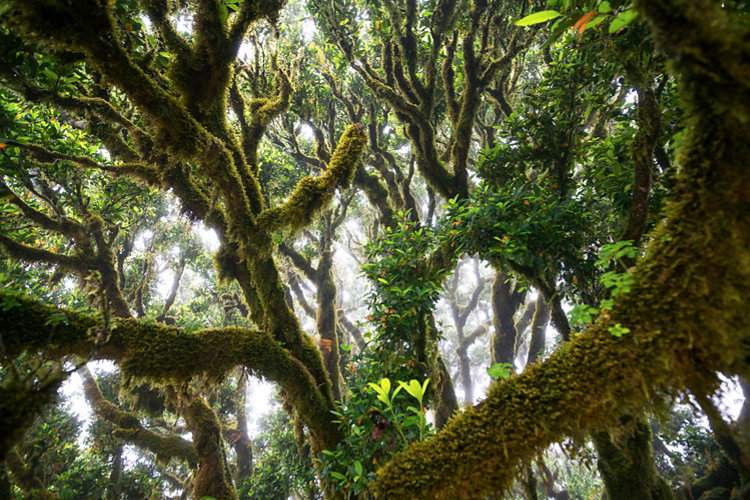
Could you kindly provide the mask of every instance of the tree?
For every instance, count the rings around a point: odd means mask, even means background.
[[[542,364],[515,379],[493,389],[484,403],[454,419],[434,440],[418,444],[385,466],[378,479],[381,493],[389,497],[405,497],[418,491],[428,495],[478,495],[511,480],[510,464],[541,451],[550,436],[577,435],[583,429],[611,426],[621,413],[650,401],[663,401],[686,387],[698,395],[714,391],[716,371],[747,376],[746,326],[740,327],[744,284],[734,281],[734,260],[745,255],[746,220],[739,215],[745,194],[739,178],[741,161],[737,155],[747,131],[734,119],[745,112],[727,114],[729,103],[742,101],[748,87],[737,84],[736,62],[745,48],[725,54],[708,69],[699,62],[701,54],[713,53],[744,31],[720,6],[706,2],[699,7],[682,3],[651,2],[638,5],[653,27],[657,39],[672,58],[682,80],[683,98],[689,107],[690,131],[683,145],[677,197],[668,208],[668,219],[634,273],[635,284],[594,326]],[[730,29],[721,34],[705,31],[707,18]],[[737,93],[726,93],[718,100],[713,85],[733,87]],[[693,233],[697,221],[712,221],[711,228]],[[610,360],[617,364],[595,367],[586,359]],[[618,326],[628,325],[627,335],[612,335],[621,331]],[[715,80],[703,80],[707,70]],[[678,34],[673,28],[677,22],[682,28]],[[702,334],[711,331],[710,340]]]
[[[718,442],[747,488],[748,459],[743,434],[724,420],[710,400],[722,374],[748,377],[748,185],[741,166],[748,153],[747,8],[743,2],[636,1],[640,22],[629,2],[560,2],[559,13],[529,2],[308,2],[321,35],[333,44],[313,43],[284,16],[305,16],[301,5],[268,0],[169,2],[125,0],[77,3],[8,0],[1,7],[2,164],[0,249],[7,255],[2,281],[16,290],[0,292],[3,436],[0,447],[8,478],[28,492],[14,458],[35,435],[27,432],[71,371],[82,372],[88,398],[101,420],[114,425],[117,440],[156,454],[152,475],[195,497],[237,498],[237,491],[262,491],[253,477],[243,398],[247,373],[276,382],[290,420],[273,446],[302,469],[310,453],[317,461],[321,488],[331,497],[378,495],[383,498],[479,498],[508,490],[518,469],[524,471],[529,496],[534,489],[531,462],[551,443],[594,436],[611,496],[639,474],[647,494],[661,498],[642,409],[665,410],[683,390],[693,394],[709,417]],[[494,266],[492,363],[514,363],[525,321],[531,323],[527,370],[494,383],[485,401],[460,413],[434,312],[444,281],[464,254],[476,254]],[[340,306],[333,252],[349,219],[370,227],[363,271],[370,282],[368,334],[364,335]],[[480,285],[464,310],[451,289],[463,383],[470,393],[465,322],[482,289]],[[122,379],[120,400],[85,368],[86,361],[113,360]],[[201,223],[215,233],[214,272],[204,245],[189,230]],[[547,314],[565,344],[542,360]],[[123,448],[109,444],[113,485],[117,485]],[[681,87],[682,105],[674,98],[675,80],[664,73],[664,57],[653,48],[661,46]],[[515,317],[527,299],[523,286],[540,292],[526,319]],[[311,307],[290,262],[314,287],[315,307]],[[426,405],[436,409],[437,435],[427,440]],[[577,333],[562,305],[569,300],[585,331]],[[681,129],[683,105],[687,125],[675,158],[672,136]],[[609,466],[643,455],[644,469]],[[168,273],[174,277],[161,295],[154,281]],[[309,480],[283,486],[317,494]],[[549,30],[523,24],[560,17]],[[376,211],[368,215],[364,200],[346,191],[353,184]],[[289,446],[289,426],[294,430],[297,456]],[[624,425],[620,441],[605,434]]]
[[[220,279],[240,281],[254,323],[263,330],[214,331],[206,336],[202,349],[216,349],[215,339],[240,351],[268,345],[255,353],[259,370],[267,377],[287,380],[285,392],[310,431],[315,451],[335,445],[340,436],[328,417],[334,401],[320,352],[289,310],[273,257],[271,231],[301,227],[333,197],[336,188],[347,186],[367,140],[361,126],[347,129],[322,176],[303,178],[285,203],[269,207],[258,183],[257,149],[265,127],[288,104],[291,88],[284,71],[277,72],[277,94],[248,100],[236,93],[228,103],[229,86],[235,81],[235,57],[248,26],[262,18],[275,18],[281,3],[246,2],[230,18],[220,5],[203,5],[193,10],[194,31],[187,36],[178,33],[168,17],[174,13],[166,5],[150,4],[142,7],[158,33],[154,36],[132,28],[143,24],[135,5],[125,2],[118,4],[80,4],[78,13],[62,5],[4,5],[5,25],[21,36],[36,31],[33,41],[52,53],[68,55],[57,72],[92,71],[60,88],[59,83],[42,90],[33,85],[34,67],[24,67],[24,43],[6,30],[4,38],[11,57],[5,59],[4,80],[32,101],[53,103],[68,112],[85,115],[92,138],[100,139],[111,155],[123,162],[112,169],[90,157],[7,140],[12,156],[21,161],[21,150],[40,163],[70,162],[174,191],[189,217],[202,220],[215,231],[222,246],[216,258]],[[7,186],[10,204],[45,231],[71,240],[70,253],[40,250],[4,235],[3,251],[25,262],[59,266],[60,270],[85,275],[95,272],[105,318],[101,335],[111,347],[119,326],[112,327],[109,316],[118,318],[117,326],[128,324],[131,311],[120,290],[113,247],[118,229],[95,210],[80,184],[68,189],[78,192],[77,214],[67,217],[54,197],[42,198],[48,207],[39,209],[24,202]],[[208,357],[200,367],[193,363],[200,355],[201,346],[187,347],[182,360],[164,350],[177,372],[163,371],[166,366],[154,358],[140,367],[134,366],[150,356],[132,351],[140,335],[151,337],[140,347],[155,346],[152,327],[163,334],[176,335],[169,328],[132,323],[134,336],[125,341],[119,353],[96,350],[93,343],[77,352],[62,350],[88,358],[110,357],[125,365],[130,358],[133,370],[124,372],[156,382],[210,372],[219,377],[237,364],[238,359]],[[231,497],[233,488],[227,483],[218,422],[201,397],[186,395],[183,414],[194,433],[200,461],[194,487],[195,496]],[[28,348],[14,330],[13,335],[3,334],[9,354]],[[240,119],[239,135],[231,131],[227,120],[229,104]],[[64,319],[71,333],[83,325]],[[44,212],[55,205],[59,209],[52,218]],[[19,307],[6,307],[17,318]],[[49,24],[37,32],[43,18]]]

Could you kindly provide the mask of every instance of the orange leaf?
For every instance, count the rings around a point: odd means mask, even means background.
[[[572,29],[577,30],[580,36],[582,35],[586,28],[589,22],[597,15],[597,11],[590,11],[585,14],[573,25]]]
[[[333,341],[329,339],[322,339],[322,338],[318,340],[321,349],[327,352],[330,352],[332,347]]]

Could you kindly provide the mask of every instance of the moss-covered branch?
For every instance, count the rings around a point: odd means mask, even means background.
[[[315,378],[304,364],[269,335],[259,331],[237,328],[208,329],[187,334],[160,324],[147,324],[131,319],[118,319],[109,333],[109,341],[101,345],[96,346],[96,334],[101,328],[101,320],[92,315],[55,308],[15,294],[0,292],[0,333],[9,355],[38,351],[60,357],[70,355],[93,359],[108,359],[116,361],[125,375],[157,382],[176,382],[198,376],[219,379],[233,368],[240,365],[280,385],[286,391],[295,407],[318,442],[334,446],[339,437],[337,428],[330,420],[330,400],[319,388],[320,374]],[[311,343],[306,343],[301,349],[302,356],[320,355]]]
[[[345,188],[350,184],[357,164],[367,144],[366,136],[363,128],[358,125],[351,125],[342,135],[326,170],[318,177],[306,177],[300,180],[291,195],[282,205],[265,210],[258,216],[257,221],[260,228],[266,232],[278,231],[284,229],[297,230],[309,223],[313,216],[330,203],[337,188]]]
[[[190,429],[193,433],[194,445],[198,453],[200,461],[198,471],[195,477],[193,494],[195,498],[202,498],[207,497],[225,500],[231,500],[237,498],[227,467],[225,453],[221,436],[221,427],[214,412],[201,397],[196,397],[183,408],[183,413]]]
[[[58,363],[47,369],[39,369],[24,377],[20,376],[13,367],[9,367],[10,374],[0,385],[0,450],[0,462],[4,461],[8,453],[15,444],[22,439],[25,432],[34,422],[35,418],[47,404],[53,401],[62,382],[66,379],[68,374],[63,371]],[[5,333],[0,331],[0,347],[7,342]],[[6,348],[2,348],[2,355],[7,354]],[[0,303],[5,307],[4,300],[0,299]]]
[[[748,211],[750,184],[745,167],[750,150],[750,43],[750,32],[713,1],[651,1],[638,2],[642,13],[653,23],[657,43],[664,47],[682,78],[682,94],[688,108],[689,132],[679,156],[683,171],[678,182],[676,198],[668,206],[668,223],[655,235],[647,256],[636,266],[634,287],[593,327],[577,337],[543,363],[506,382],[491,387],[487,400],[450,421],[436,437],[413,447],[380,470],[376,487],[382,498],[474,498],[510,485],[517,465],[543,451],[550,444],[566,437],[583,438],[589,431],[617,425],[619,416],[648,404],[656,404],[686,388],[698,393],[709,393],[718,387],[717,372],[746,375],[750,369],[750,320],[746,298],[750,295],[750,222]],[[609,332],[619,326],[629,327],[629,332],[618,337]]]
[[[85,273],[87,263],[78,257],[61,254],[47,250],[37,248],[17,242],[7,236],[0,234],[0,249],[8,256],[15,260],[19,260],[28,264],[40,264],[50,266],[58,266],[61,271],[69,273]]]
[[[95,379],[84,365],[79,371],[82,376],[84,392],[86,398],[96,415],[112,423],[118,427],[115,434],[120,439],[154,453],[159,461],[167,464],[173,457],[186,462],[193,470],[198,464],[198,456],[192,443],[178,436],[163,436],[143,427],[137,417],[130,413],[120,410],[113,404],[105,399]]]
[[[279,69],[277,75],[279,84],[278,95],[273,98],[255,98],[250,100],[248,104],[251,114],[250,121],[243,130],[242,148],[248,158],[249,166],[254,175],[258,174],[258,155],[257,151],[261,140],[271,122],[275,118],[288,107],[293,90],[292,86],[285,72]],[[233,96],[236,103],[242,102],[242,97],[239,93]]]
[[[0,143],[6,145],[18,147],[28,152],[33,159],[42,163],[46,163],[50,164],[59,161],[65,161],[72,162],[76,167],[91,168],[110,172],[116,175],[126,176],[141,180],[153,185],[158,183],[159,177],[158,169],[153,166],[143,163],[136,162],[113,165],[104,165],[87,156],[62,153],[50,150],[42,146],[34,144],[24,144],[13,140],[0,138]]]
[[[25,490],[37,490],[36,497],[41,499],[52,498],[51,494],[47,493],[44,483],[41,478],[35,474],[35,469],[30,464],[24,463],[24,459],[17,450],[13,450],[6,456],[5,463],[15,483]]]
[[[292,263],[299,271],[303,273],[306,278],[311,281],[317,281],[318,271],[312,265],[309,259],[295,250],[294,248],[289,246],[283,241],[278,247],[279,252],[288,258],[289,258]]]
[[[170,20],[170,15],[173,15],[174,4],[157,0],[144,0],[142,4],[149,18],[161,35],[163,41],[168,49],[174,53],[187,53],[190,49],[189,45],[186,39],[179,33]]]
[[[109,84],[117,86],[149,121],[151,125],[152,140],[162,151],[189,161],[197,162],[202,172],[212,178],[221,191],[226,203],[233,208],[227,213],[233,226],[246,228],[253,226],[252,213],[260,210],[262,204],[258,183],[244,183],[230,149],[221,138],[216,135],[226,118],[221,114],[219,125],[208,120],[218,112],[208,117],[189,111],[175,95],[165,90],[131,58],[120,41],[109,4],[103,5],[92,0],[78,3],[75,10],[64,4],[41,2],[10,2],[6,11],[6,21],[9,27],[30,36],[40,43],[59,49],[71,50],[84,53],[89,61],[107,80]],[[187,55],[177,54],[172,69],[179,70],[183,61]],[[196,96],[182,95],[188,104],[202,102]],[[172,75],[173,83],[178,86],[187,79]],[[189,65],[185,65],[184,72],[194,68]],[[86,16],[81,16],[79,12],[86,12]],[[228,87],[229,79],[223,83]],[[182,91],[190,90],[186,86]]]

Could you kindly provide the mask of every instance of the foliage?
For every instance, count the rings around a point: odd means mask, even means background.
[[[378,382],[370,382],[366,385],[356,386],[357,381],[365,381],[368,375],[357,374],[350,378],[348,398],[340,410],[333,412],[346,437],[335,450],[323,450],[318,457],[318,470],[336,489],[345,493],[348,498],[355,498],[359,495],[365,495],[376,476],[376,472],[392,455],[408,447],[410,443],[426,438],[432,431],[431,426],[426,420],[425,400],[429,378],[422,383],[414,378],[408,382],[397,381],[397,386],[392,388],[390,379],[384,377]]]
[[[510,474],[554,442],[607,426],[641,406],[669,402],[684,388],[710,394],[718,371],[737,372],[748,363],[732,329],[747,322],[740,303],[747,294],[746,187],[734,171],[747,143],[745,47],[747,2],[590,0],[502,1],[223,0],[210,2],[5,0],[0,8],[0,281],[0,381],[10,406],[37,390],[47,370],[61,380],[69,357],[115,360],[119,370],[99,380],[98,417],[84,446],[73,439],[80,427],[66,415],[46,412],[16,447],[39,481],[31,486],[18,471],[9,474],[16,495],[155,497],[176,491],[213,498],[285,498],[291,495],[368,497],[378,490],[404,496],[493,494],[509,485]],[[516,376],[510,363],[480,367],[494,380],[487,401],[454,416],[433,440],[426,411],[444,409],[438,427],[450,417],[452,382],[437,315],[442,284],[462,254],[490,261],[498,274],[539,292],[564,340],[568,321],[563,307],[574,304],[569,323],[589,328],[545,361]],[[255,474],[251,474],[241,378],[232,377],[237,367],[279,384],[287,413],[270,416],[255,443]],[[689,454],[708,444],[687,423],[672,443],[690,450],[683,462],[703,473],[710,461]],[[341,262],[343,251],[360,264],[370,287],[364,298]],[[48,398],[40,398],[7,435],[21,436]],[[571,478],[569,491],[596,491],[596,485]],[[165,464],[180,454],[164,443],[178,443],[193,459]],[[102,321],[108,324],[106,342],[91,341]],[[10,365],[26,369],[24,383],[16,385]],[[125,445],[134,462],[117,471]],[[282,243],[298,251],[297,260],[283,252]],[[677,195],[667,218],[664,199]],[[666,73],[666,56],[679,76]]]
[[[446,211],[446,231],[454,246],[471,254],[478,253],[499,264],[510,268],[521,267],[529,270],[529,274],[544,276],[561,276],[570,287],[575,286],[578,276],[589,275],[591,265],[585,233],[593,224],[592,212],[574,200],[560,199],[559,194],[543,190],[538,184],[525,181],[507,184],[496,191],[486,186],[477,188],[470,199],[461,203],[451,202]]]
[[[371,284],[371,291],[366,300],[370,313],[367,319],[373,324],[372,341],[374,353],[380,364],[379,373],[401,379],[407,379],[398,367],[403,366],[427,369],[426,360],[416,357],[413,348],[431,325],[426,324],[426,316],[432,309],[439,296],[443,280],[447,274],[446,268],[427,266],[426,257],[438,244],[437,234],[429,228],[422,227],[410,220],[408,213],[401,212],[396,215],[396,227],[386,227],[382,236],[370,242],[365,249],[368,260],[361,268]]]
[[[513,371],[513,367],[511,363],[496,363],[491,366],[487,370],[489,375],[495,380],[505,379],[511,376]]]
[[[38,489],[37,494],[47,491],[67,500],[71,500],[85,496],[102,497],[107,483],[108,465],[96,454],[80,446],[78,439],[83,426],[70,411],[69,407],[53,407],[46,410],[28,431],[24,441],[24,445],[17,450],[29,477],[37,481]],[[24,498],[19,490],[17,498]]]
[[[635,280],[629,271],[618,271],[624,269],[624,262],[630,262],[639,255],[638,249],[632,245],[632,241],[626,240],[602,246],[599,257],[594,264],[602,270],[600,278],[602,284],[608,291],[609,297],[601,300],[600,309],[605,314],[613,306],[615,296],[628,293]],[[571,326],[584,326],[592,324],[594,319],[599,312],[598,308],[585,304],[577,304],[570,310]],[[618,337],[630,331],[618,323],[608,328],[611,334]],[[603,271],[609,267],[616,270]]]
[[[253,474],[242,481],[238,486],[238,498],[259,500],[272,499],[285,500],[296,491],[306,498],[319,498],[315,479],[312,473],[312,465],[308,444],[301,450],[297,447],[293,424],[284,410],[277,408],[260,420],[258,436],[253,440],[254,459]]]

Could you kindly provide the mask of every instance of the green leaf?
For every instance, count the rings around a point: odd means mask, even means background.
[[[220,21],[223,25],[225,23],[228,17],[228,13],[229,13],[227,6],[223,3],[221,3],[218,8],[218,13]]]
[[[377,384],[372,382],[367,385],[374,390],[379,394],[382,394],[382,390],[380,386]]]
[[[601,2],[597,9],[599,13],[606,13],[611,11],[612,9],[610,2],[605,0],[606,1]]]
[[[616,18],[611,21],[608,32],[612,34],[627,26],[631,23],[637,18],[638,14],[636,10],[632,9],[631,10],[627,10],[619,14]]]
[[[12,295],[5,295],[0,303],[0,310],[4,311],[8,311],[16,307],[20,307],[21,305],[20,301],[16,297]]]
[[[68,325],[67,315],[63,312],[59,311],[52,314],[46,319],[45,324],[46,325],[54,326],[59,324],[63,324]]]
[[[531,14],[515,22],[515,25],[520,26],[527,26],[545,22],[551,19],[561,16],[561,13],[554,10],[546,10]]]
[[[354,463],[354,467],[357,474],[361,476],[363,472],[363,468],[362,465],[359,460],[355,460]]]
[[[595,316],[599,312],[596,308],[583,304],[579,304],[574,307],[570,312],[570,322],[571,326],[575,326],[591,324]]]
[[[625,334],[630,332],[630,329],[621,325],[622,324],[618,323],[613,326],[607,328],[610,334],[618,338]]]
[[[587,29],[592,28],[596,26],[606,19],[608,16],[604,14],[599,14],[591,21],[587,24]]]
[[[380,386],[385,394],[389,394],[391,387],[391,383],[389,379],[387,378],[383,378],[380,382]]]
[[[487,370],[489,375],[496,380],[509,378],[512,373],[512,369],[513,365],[510,363],[495,363]]]

